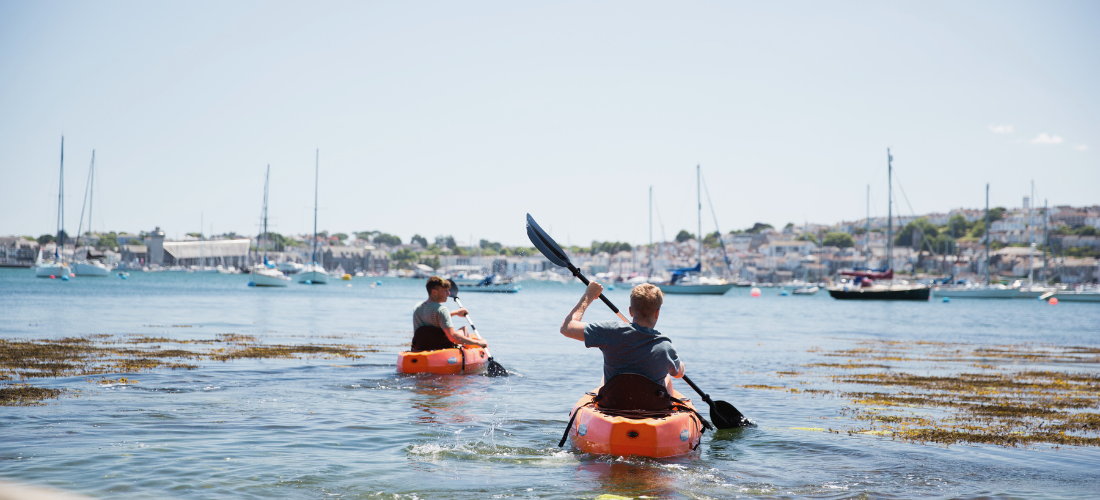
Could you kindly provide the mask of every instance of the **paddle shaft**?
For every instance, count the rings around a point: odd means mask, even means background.
[[[599,297],[623,322],[631,323],[619,310],[612,302],[601,293]],[[574,276],[581,280],[584,285],[588,286],[590,282],[577,268],[567,261],[568,269],[572,272]]]
[[[471,318],[470,318],[468,309],[465,318],[470,325],[472,330],[476,333],[477,331],[476,327],[473,323]],[[464,307],[457,296],[451,298],[453,298],[460,308],[464,308]]]
[[[508,376],[507,372],[505,368],[493,359],[492,355],[486,346],[483,351],[489,356],[488,369],[488,374],[490,377],[503,376]],[[475,335],[483,340],[484,340],[477,331],[476,327],[469,316],[468,310],[465,317]],[[460,308],[464,308],[457,295],[452,297]]]
[[[703,400],[709,404],[713,403],[712,402],[711,398],[705,393],[685,374],[682,378],[685,382],[695,390],[703,399]]]

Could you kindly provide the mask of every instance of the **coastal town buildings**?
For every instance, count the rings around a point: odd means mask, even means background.
[[[990,245],[989,273],[997,279],[1031,278],[1072,283],[1100,281],[1100,206],[1079,207],[1061,206],[1049,208],[992,209],[988,236],[985,232],[985,210],[957,209],[942,213],[895,217],[892,263],[895,272],[911,276],[952,276],[958,279],[982,280],[986,270],[986,242]],[[703,272],[731,280],[764,283],[826,280],[845,269],[865,268],[880,269],[888,266],[885,216],[831,224],[788,224],[779,229],[761,223],[748,230],[724,234],[719,241],[712,233],[704,239]],[[380,275],[405,269],[414,274],[462,272],[514,276],[565,273],[532,249],[467,246],[450,247],[454,239],[436,238],[436,244],[403,243],[391,235],[381,239],[378,231],[349,236],[324,233],[316,238],[317,259],[327,270]],[[159,226],[148,232],[111,234],[118,246],[102,248],[103,234],[84,235],[81,250],[65,245],[65,258],[93,253],[95,257],[128,269],[188,268],[202,266],[245,269],[259,260],[265,244],[269,261],[304,264],[313,259],[313,235],[288,235],[266,240],[232,235],[169,240]],[[698,240],[691,238],[678,242],[664,242],[593,253],[588,249],[571,252],[573,262],[587,274],[615,279],[666,274],[668,269],[692,267],[697,263]],[[39,250],[52,255],[55,243],[14,236],[0,238],[0,266],[32,267]]]
[[[0,267],[33,267],[40,246],[38,241],[22,237],[9,236],[7,237],[0,237]]]

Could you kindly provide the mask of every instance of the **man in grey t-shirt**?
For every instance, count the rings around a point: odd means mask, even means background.
[[[636,286],[632,291],[629,312],[634,322],[627,324],[617,321],[610,321],[587,324],[582,321],[584,312],[591,303],[598,299],[604,288],[594,281],[589,284],[584,295],[563,322],[560,331],[566,337],[585,342],[586,347],[600,348],[604,358],[604,383],[620,373],[633,373],[645,376],[656,383],[664,385],[672,395],[671,377],[681,378],[685,372],[685,365],[678,357],[670,339],[654,329],[663,303],[663,295],[658,287],[647,283]]]
[[[455,328],[451,316],[466,316],[468,310],[461,308],[452,312],[443,304],[448,300],[450,289],[450,282],[437,276],[431,276],[426,283],[426,287],[428,294],[428,300],[418,304],[413,313],[413,326],[414,332],[423,326],[432,326],[440,329],[446,337],[446,340],[458,345],[467,344],[487,347],[487,343],[476,334],[468,333],[466,327]],[[417,341],[414,333],[414,347]]]

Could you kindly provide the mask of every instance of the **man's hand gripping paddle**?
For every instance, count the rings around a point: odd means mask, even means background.
[[[486,374],[490,377],[495,377],[508,376],[508,372],[500,363],[495,361],[490,353],[488,360]],[[461,309],[463,307],[458,296],[458,286],[453,280],[449,280],[450,284],[450,295]],[[472,330],[477,334],[477,330],[467,312],[466,318]],[[488,354],[488,349],[485,350]]]
[[[538,225],[531,215],[527,213],[527,233],[530,240],[548,260],[558,266],[566,268],[587,286],[590,281],[572,264],[562,248]],[[710,417],[715,426],[719,429],[726,429],[750,426],[756,425],[746,418],[730,403],[723,401],[714,401],[686,376],[681,377],[710,405]],[[630,323],[620,311],[601,293],[600,298],[622,321]]]

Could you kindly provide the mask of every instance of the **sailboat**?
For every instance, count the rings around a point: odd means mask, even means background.
[[[834,285],[828,289],[830,296],[840,300],[906,300],[927,301],[930,296],[931,289],[926,285],[903,283],[895,283],[893,279],[892,258],[893,243],[892,222],[892,156],[888,148],[888,223],[887,246],[887,265],[884,269],[876,270],[861,270],[845,271],[840,274],[851,277],[851,281]],[[887,283],[875,283],[871,280],[883,280]]]
[[[251,278],[253,286],[262,287],[286,287],[292,281],[291,278],[278,271],[273,264],[269,263],[266,254],[268,243],[268,229],[267,225],[268,213],[268,200],[269,184],[270,166],[268,165],[265,177],[264,199],[262,215],[263,227],[263,254],[262,263],[254,265],[251,271]]]
[[[91,256],[92,249],[88,248],[87,241],[85,241],[85,251],[83,259],[75,261],[73,265],[73,273],[77,276],[108,276],[110,268],[100,260],[94,260]],[[94,195],[95,151],[93,150],[86,191],[86,204],[82,206],[82,213],[78,228],[77,245],[79,246],[81,236],[83,233],[83,210],[86,206],[88,210],[89,233],[91,232],[92,220],[92,211]]]
[[[702,276],[702,257],[703,237],[701,229],[701,175],[700,166],[697,164],[697,213],[698,233],[697,237],[698,247],[698,261],[695,267],[676,269],[672,269],[669,284],[663,285],[658,285],[664,294],[695,294],[720,295],[725,293],[735,285],[731,283],[727,283],[721,279],[710,278]]]
[[[312,242],[311,262],[307,264],[295,275],[298,283],[309,284],[327,284],[328,278],[328,274],[322,265],[317,262],[317,215],[318,193],[319,171],[319,148],[316,153],[315,168],[315,196],[314,219],[314,228]]]
[[[61,152],[60,175],[57,220],[57,238],[55,244],[54,258],[50,260],[45,260],[40,248],[36,261],[35,271],[36,277],[51,278],[59,277],[67,280],[71,273],[71,268],[63,261],[64,247],[64,219],[63,215],[64,205],[63,201],[64,187],[64,171],[63,167],[64,151],[64,137],[61,139]]]
[[[1015,298],[1022,294],[1015,288],[1006,286],[1002,284],[992,284],[990,276],[990,251],[989,246],[990,242],[989,231],[990,222],[989,209],[989,185],[987,182],[986,189],[985,230],[985,265],[986,275],[984,284],[970,284],[939,287],[932,291],[935,297],[964,298],[1003,299]]]

